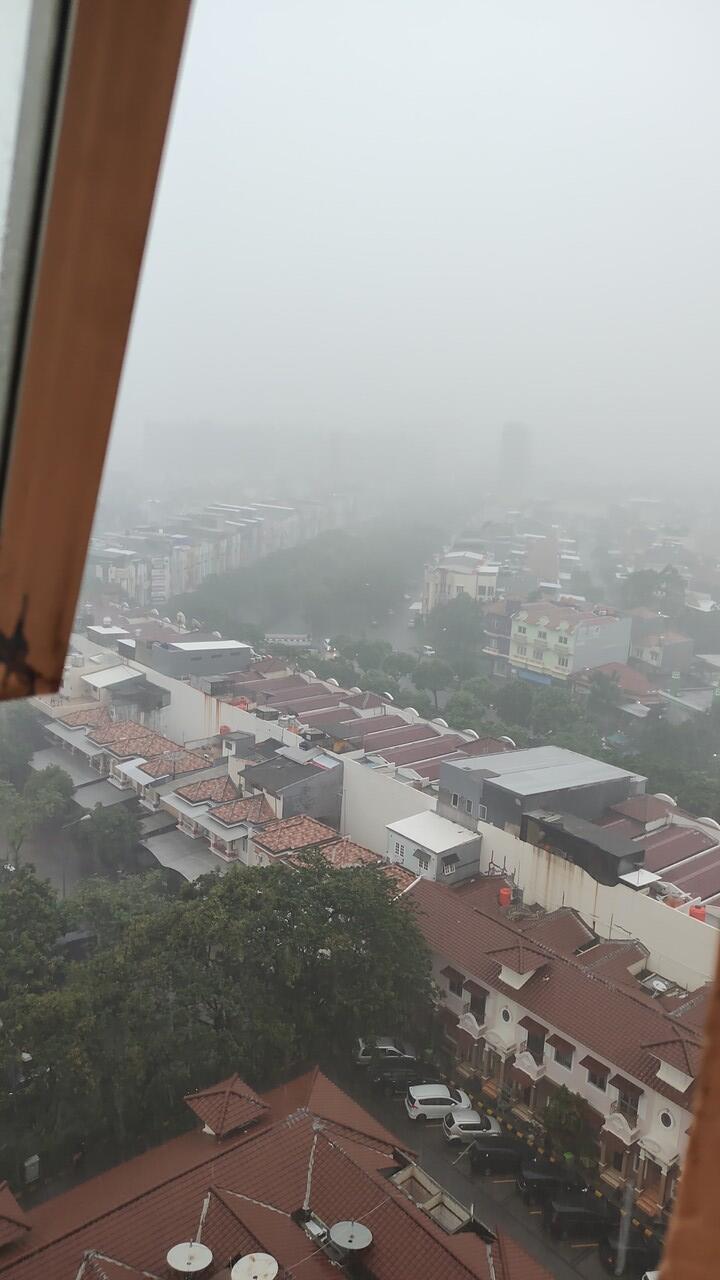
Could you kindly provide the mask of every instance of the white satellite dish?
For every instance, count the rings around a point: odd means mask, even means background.
[[[677,807],[677,801],[672,797],[666,793],[659,792],[655,794],[655,798],[665,802],[673,806],[673,807]]]
[[[259,1252],[244,1256],[233,1265],[230,1274],[230,1280],[275,1280],[279,1269],[278,1263],[273,1256],[263,1252]]]
[[[369,1247],[372,1243],[373,1238],[372,1233],[364,1224],[356,1221],[340,1221],[331,1227],[329,1233],[331,1242],[339,1249],[347,1253],[357,1253]]]
[[[353,686],[349,689],[349,693],[354,695],[358,695],[362,693],[361,689],[357,686]]]
[[[178,1244],[172,1247],[167,1254],[167,1262],[171,1269],[181,1274],[195,1274],[203,1271],[210,1266],[213,1260],[213,1255],[211,1250],[201,1243],[192,1241]]]

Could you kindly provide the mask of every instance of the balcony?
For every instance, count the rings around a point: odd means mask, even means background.
[[[603,1124],[603,1130],[612,1134],[621,1140],[625,1145],[629,1145],[637,1140],[639,1133],[639,1119],[637,1107],[633,1107],[626,1099],[618,1098],[610,1104],[610,1111]]]
[[[535,1083],[544,1077],[546,1073],[544,1057],[536,1046],[529,1046],[526,1040],[520,1047],[514,1065]]]
[[[464,1031],[476,1040],[480,1039],[485,1029],[485,1020],[484,1016],[477,1015],[468,1007],[463,1012],[458,1021],[458,1029]]]

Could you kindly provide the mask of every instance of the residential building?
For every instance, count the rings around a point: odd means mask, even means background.
[[[6,1188],[1,1189],[4,1230],[0,1247],[0,1275],[17,1280],[92,1280],[121,1276],[126,1280],[187,1274],[187,1241],[195,1241],[205,1263],[203,1274],[224,1278],[241,1258],[269,1259],[266,1274],[317,1280],[362,1273],[376,1280],[415,1280],[424,1275],[451,1280],[551,1280],[551,1274],[508,1236],[485,1227],[417,1164],[415,1155],[316,1068],[261,1095],[236,1075],[185,1097],[198,1123],[192,1130],[25,1212]],[[352,1254],[340,1224],[356,1228]],[[256,1274],[250,1262],[247,1276]]]
[[[285,818],[300,814],[306,814],[339,828],[340,822],[342,783],[342,764],[333,757],[320,752],[304,759],[297,749],[280,746],[272,757],[258,763],[246,764],[234,756],[229,757],[230,777],[239,784],[243,796],[263,795],[273,816],[277,818]]]
[[[512,621],[509,660],[510,674],[541,684],[563,684],[579,671],[600,666],[613,662],[626,663],[630,645],[630,619],[600,605],[591,609],[559,605],[544,601],[524,606],[514,615]]]
[[[572,692],[582,701],[587,703],[597,686],[596,676],[609,682],[609,688],[615,692],[615,707],[608,704],[604,713],[610,717],[615,712],[619,721],[628,716],[643,720],[652,708],[661,704],[658,682],[626,663],[613,662],[579,671],[571,677]]]
[[[474,1079],[491,1106],[499,1095],[509,1096],[519,1119],[540,1118],[550,1097],[562,1085],[585,1099],[597,1141],[600,1176],[610,1189],[634,1186],[635,1210],[650,1220],[659,1218],[672,1203],[691,1121],[692,1099],[702,1048],[701,1024],[708,988],[689,994],[646,973],[647,950],[633,940],[609,943],[590,936],[581,921],[570,921],[566,912],[517,920],[510,909],[473,903],[473,897],[420,879],[407,896],[418,911],[418,922],[433,953],[433,973],[441,990],[446,1036],[468,1079]]]
[[[693,660],[693,640],[687,636],[668,628],[647,633],[637,640],[633,639],[630,651],[631,659],[638,664],[642,670],[669,676],[676,672],[685,675],[689,670]]]
[[[488,562],[482,554],[466,551],[451,551],[446,553],[436,562],[425,566],[422,606],[423,616],[427,616],[437,606],[446,604],[461,595],[467,595],[471,600],[482,603],[492,600],[496,597],[499,565]]]
[[[440,769],[438,800],[438,813],[476,831],[479,820],[519,834],[523,815],[538,809],[564,812],[590,820],[600,817],[610,805],[644,792],[646,780],[640,775],[562,748],[548,746],[443,762]]]
[[[149,668],[178,679],[183,679],[198,676],[244,671],[250,666],[253,655],[252,647],[236,640],[215,638],[211,639],[188,638],[157,641],[138,639],[134,646],[133,658],[137,662]]]
[[[499,599],[488,605],[484,611],[485,640],[482,652],[492,658],[492,675],[503,677],[508,676],[509,658],[513,616],[522,608],[522,601],[513,598]]]
[[[415,875],[452,884],[478,874],[480,867],[480,853],[482,837],[432,811],[423,811],[387,825],[387,857],[390,862],[400,865]]]

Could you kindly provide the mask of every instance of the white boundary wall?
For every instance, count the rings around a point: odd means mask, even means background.
[[[648,966],[692,990],[713,977],[719,932],[712,927],[622,884],[612,887],[599,884],[581,868],[549,852],[522,841],[511,833],[480,821],[477,828],[483,837],[481,852],[481,871],[502,870],[512,873],[527,905],[538,904],[549,911],[565,905],[576,909],[601,936],[607,938],[638,938],[649,950]]]
[[[356,760],[345,758],[341,823],[341,833],[383,857],[387,857],[387,824],[409,817],[419,812],[436,808],[436,796],[416,789],[385,772],[370,768]]]

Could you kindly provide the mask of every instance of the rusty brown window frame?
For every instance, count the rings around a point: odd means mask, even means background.
[[[7,463],[0,521],[0,699],[53,691],[60,682],[89,540],[191,0],[71,0],[59,6],[58,45],[48,108],[54,111],[38,189],[20,325],[14,341],[12,390],[8,400],[5,443]]]

